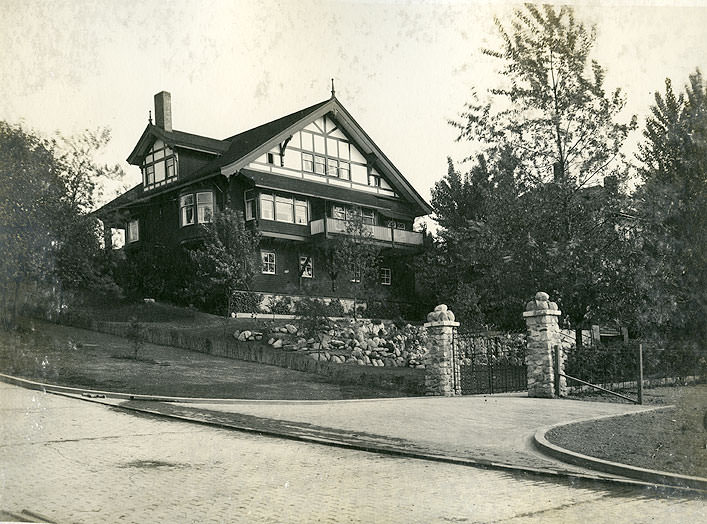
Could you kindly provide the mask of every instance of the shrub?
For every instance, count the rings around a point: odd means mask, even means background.
[[[321,333],[329,328],[331,324],[329,317],[331,314],[331,306],[327,304],[324,300],[316,298],[307,297],[300,300],[297,304],[297,316],[299,323],[299,327],[307,338],[320,337]]]
[[[336,298],[330,301],[328,305],[329,316],[334,317],[343,317],[347,315],[346,309],[340,299]]]
[[[232,295],[231,301],[230,301],[233,312],[250,313],[255,313],[260,311],[260,304],[262,299],[261,295],[251,291],[235,291]]]
[[[287,296],[274,298],[271,302],[269,308],[271,313],[276,314],[292,314],[295,310],[295,304],[291,297]]]

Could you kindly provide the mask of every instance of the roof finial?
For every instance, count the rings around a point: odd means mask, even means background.
[[[149,110],[148,113],[148,120],[149,124],[152,124],[152,119],[151,110]]]
[[[334,78],[331,78],[331,94],[332,98],[335,98],[335,91],[334,82]]]

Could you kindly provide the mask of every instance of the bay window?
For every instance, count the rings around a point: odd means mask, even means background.
[[[262,193],[259,195],[260,205],[260,218],[266,220],[274,220],[280,222],[284,222],[305,225],[309,224],[308,209],[308,201],[290,196],[268,193]],[[246,207],[246,213],[248,212]]]
[[[180,224],[182,228],[189,225],[208,223],[212,222],[213,208],[213,193],[210,191],[203,191],[184,195],[180,197]]]

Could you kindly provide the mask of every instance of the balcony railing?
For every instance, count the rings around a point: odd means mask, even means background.
[[[423,233],[395,229],[374,225],[365,225],[366,229],[371,233],[374,240],[390,243],[410,245],[422,245],[423,241]],[[346,234],[347,228],[347,221],[339,219],[327,218],[317,220],[310,222],[310,231],[312,235],[323,233]]]

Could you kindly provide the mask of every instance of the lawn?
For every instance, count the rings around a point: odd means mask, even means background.
[[[34,320],[25,324],[35,327],[22,333],[0,333],[0,372],[47,383],[109,391],[159,395],[219,398],[328,400],[333,399],[389,397],[402,395],[397,392],[363,386],[335,384],[318,375],[267,365],[230,359],[169,347],[146,344],[140,349],[138,360],[133,359],[133,346],[129,340],[101,333]],[[205,319],[199,317],[203,314],[177,308],[154,308],[149,304],[152,322],[172,322],[182,327],[197,323],[205,329],[223,330],[224,319],[210,315]],[[112,320],[126,320],[125,316],[135,311],[122,311],[118,308]],[[228,319],[241,329],[253,320],[239,321]],[[140,321],[148,322],[143,316]]]
[[[594,457],[641,467],[694,476],[707,477],[707,384],[693,386],[671,387],[662,387],[644,390],[644,399],[647,404],[666,405],[676,405],[672,408],[569,425],[553,429],[546,435],[549,441],[564,448]]]

